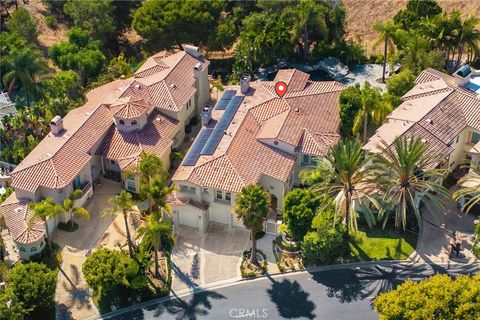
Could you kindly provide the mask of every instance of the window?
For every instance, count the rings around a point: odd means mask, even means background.
[[[222,200],[223,200],[223,192],[221,190],[217,190],[216,193],[216,198]]]
[[[226,192],[225,195],[225,200],[227,201],[231,201],[231,193],[230,192]]]
[[[310,156],[306,154],[304,154],[302,160],[302,164],[309,164],[310,162]]]
[[[21,246],[20,249],[21,252],[26,252],[26,251],[25,247]]]
[[[480,133],[472,132],[471,139],[472,140],[470,140],[472,144],[476,144],[476,143],[480,142]]]
[[[121,125],[125,125],[125,124],[124,120],[119,120],[119,122]]]
[[[205,188],[203,188],[203,193],[209,194],[207,193],[209,193],[209,189]]]
[[[137,124],[137,121],[136,120],[132,120],[131,123],[132,126]]]
[[[81,183],[79,175],[77,175],[73,181],[73,188],[74,190],[82,188],[81,187]]]
[[[196,189],[195,187],[191,187],[184,185],[180,185],[180,190],[183,192],[192,193],[196,193]]]
[[[37,247],[31,247],[30,250],[31,253],[37,252],[38,251]]]
[[[131,175],[127,177],[127,190],[134,192],[136,192],[136,187],[135,178]]]
[[[188,192],[188,187],[184,185],[180,185],[180,190],[184,192]]]
[[[190,187],[190,192],[195,193],[196,193],[196,188],[194,187]]]

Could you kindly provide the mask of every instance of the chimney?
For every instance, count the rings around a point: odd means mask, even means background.
[[[248,75],[244,75],[240,80],[240,86],[241,92],[242,94],[246,94],[249,91],[250,87],[250,83],[251,77]]]
[[[196,58],[200,58],[201,56],[199,49],[200,48],[192,45],[183,45],[183,48],[185,52]]]
[[[207,124],[211,121],[211,117],[212,107],[211,107],[207,105],[202,109],[200,113],[201,117],[202,126],[209,125]]]
[[[63,119],[58,115],[57,114],[50,122],[50,126],[52,134],[56,135],[60,134],[63,130]]]

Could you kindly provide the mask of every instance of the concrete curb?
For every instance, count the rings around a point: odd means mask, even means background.
[[[265,275],[250,279],[234,278],[209,284],[202,287],[195,287],[191,289],[185,289],[175,293],[175,294],[170,293],[168,296],[152,300],[142,303],[134,305],[105,314],[98,317],[93,317],[86,320],[101,319],[109,319],[115,316],[120,315],[126,312],[140,308],[144,308],[152,305],[164,302],[176,297],[180,298],[186,296],[202,291],[220,289],[224,287],[237,285],[249,282],[263,280],[267,277]],[[368,267],[378,265],[386,266],[394,264],[405,264],[415,266],[427,265],[431,267],[430,263],[413,261],[406,259],[408,260],[384,260],[361,262],[312,267],[308,267],[302,270],[299,270],[287,272],[279,272],[268,275],[272,277],[276,277],[299,274],[302,273],[311,273],[341,269],[357,268]],[[444,263],[438,263],[438,265],[453,266],[451,265],[465,266],[464,264],[458,263],[452,263],[448,264]]]

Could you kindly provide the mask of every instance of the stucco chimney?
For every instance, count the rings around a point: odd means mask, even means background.
[[[240,80],[240,85],[241,93],[246,94],[250,88],[250,83],[251,77],[248,75],[244,75]]]
[[[196,58],[200,58],[201,56],[200,52],[199,47],[198,47],[191,45],[183,45],[183,48],[185,52]]]
[[[52,134],[56,135],[60,134],[63,130],[63,118],[58,115],[57,114],[50,122],[50,126]]]

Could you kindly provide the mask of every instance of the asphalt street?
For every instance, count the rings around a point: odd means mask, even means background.
[[[241,282],[213,290],[200,290],[194,294],[180,297],[174,295],[171,299],[141,307],[107,318],[116,320],[185,319],[314,319],[356,320],[379,319],[372,307],[372,299],[381,292],[391,290],[407,279],[420,280],[435,273],[448,273],[455,276],[460,274],[480,272],[480,266],[456,267],[447,267],[393,263],[374,263],[368,266],[343,268],[333,270],[279,275]]]

